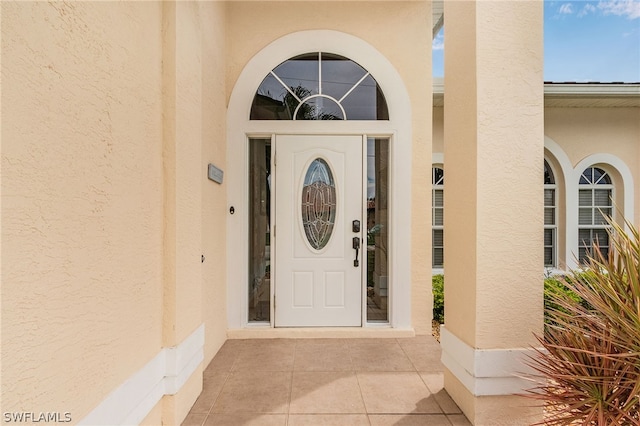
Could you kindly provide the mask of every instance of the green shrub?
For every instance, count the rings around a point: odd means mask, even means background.
[[[437,321],[441,324],[445,323],[444,322],[444,275],[434,275],[432,278],[433,307],[433,319]]]

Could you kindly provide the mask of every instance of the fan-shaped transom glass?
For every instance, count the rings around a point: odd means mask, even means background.
[[[294,57],[277,66],[265,77],[254,96],[250,116],[251,120],[389,120],[387,105],[383,94],[375,79],[363,68],[354,61],[338,55],[322,52],[315,52]]]
[[[316,158],[310,165],[306,171],[302,193],[301,207],[302,221],[306,237],[310,245],[316,250],[320,250],[324,248],[330,239],[335,224],[336,212],[336,189],[333,175],[329,166],[326,161],[320,158]]]

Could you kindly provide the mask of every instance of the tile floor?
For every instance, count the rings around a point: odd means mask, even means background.
[[[204,372],[203,390],[184,422],[183,426],[241,425],[315,426],[403,425],[461,426],[470,424],[443,388],[443,380],[439,343],[429,335],[412,338],[386,339],[284,339],[230,340],[226,342]]]

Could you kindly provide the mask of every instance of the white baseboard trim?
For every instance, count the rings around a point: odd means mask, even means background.
[[[440,340],[442,355],[441,359],[445,367],[475,396],[489,396],[519,394],[534,386],[531,381],[522,378],[534,371],[524,363],[527,355],[532,355],[536,352],[530,348],[498,349],[476,349],[468,345],[441,325]]]
[[[204,359],[204,322],[189,336],[177,346],[168,348],[163,348],[155,357],[112,392],[92,411],[77,424],[79,425],[94,426],[139,425],[161,399],[165,395],[172,395],[176,394],[197,368]]]

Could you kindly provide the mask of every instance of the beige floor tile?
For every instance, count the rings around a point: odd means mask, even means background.
[[[207,416],[207,414],[198,413],[194,413],[190,412],[181,424],[181,426],[202,426],[204,423]]]
[[[357,376],[367,412],[371,414],[386,414],[427,413],[441,414],[442,413],[435,399],[419,376],[417,372],[358,372]]]
[[[427,345],[434,347],[439,347],[439,342],[431,335],[420,335],[410,338],[396,338],[397,341],[401,346],[408,345],[422,344]]]
[[[290,414],[287,425],[290,426],[369,426],[370,424],[367,415],[363,414],[294,414]]]
[[[287,422],[286,419],[286,414],[266,414],[244,413],[224,414],[218,413],[210,414],[205,423],[204,426],[285,426]]]
[[[232,371],[292,371],[293,367],[295,350],[296,345],[294,340],[274,339],[264,339],[262,340],[249,341],[250,343],[244,346],[238,355],[232,368]]]
[[[227,340],[204,371],[205,376],[208,371],[230,371],[232,368],[235,361],[247,344],[248,340]]]
[[[463,415],[465,414],[452,414],[454,415],[449,415],[447,416],[453,426],[471,426],[471,424],[468,419]]]
[[[231,373],[224,371],[209,371],[206,376],[203,377],[203,388],[201,393],[196,401],[190,411],[192,413],[208,413],[212,407],[220,393],[227,378]]]
[[[353,371],[353,366],[350,355],[349,348],[346,343],[336,342],[327,342],[314,344],[304,343],[299,343],[296,348],[295,354],[294,367],[294,371]]]
[[[451,424],[445,415],[439,414],[408,414],[406,415],[370,415],[369,418],[372,426],[441,426],[451,426]]]
[[[360,342],[350,346],[350,354],[355,371],[417,371],[412,363],[395,339],[387,339],[386,341],[378,342]]]
[[[443,373],[430,373],[420,372],[421,377],[433,395],[443,412],[447,414],[457,414],[461,413],[461,410],[449,395],[444,389],[444,382]]]
[[[429,389],[433,393],[438,392],[444,388],[444,374],[441,372],[437,372],[433,373],[429,372],[424,372],[420,371],[419,373],[421,377]]]
[[[340,338],[301,338],[296,340],[296,347],[298,348],[306,346],[325,345],[334,346],[332,345],[341,346],[349,346],[349,342],[354,339]]]
[[[296,413],[313,414],[320,413],[366,413],[355,372],[294,372],[293,377],[290,408],[289,413]]]
[[[212,412],[219,413],[287,413],[288,409],[291,383],[291,372],[242,371],[231,373],[221,391],[213,407]]]
[[[430,345],[422,344],[406,344],[401,346],[403,350],[414,366],[417,371],[432,372],[442,372],[444,367],[441,361],[441,351],[439,347],[431,347]]]

